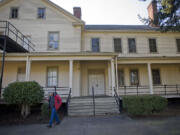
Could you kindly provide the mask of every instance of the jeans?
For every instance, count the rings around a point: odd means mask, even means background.
[[[60,121],[55,108],[54,106],[51,111],[51,116],[50,120],[49,125],[52,126],[54,118],[55,118],[57,123],[60,123]]]

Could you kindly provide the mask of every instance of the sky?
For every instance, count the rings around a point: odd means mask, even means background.
[[[146,0],[148,1],[144,2],[137,0],[50,0],[53,2],[57,4],[61,7],[70,12],[71,13],[73,13],[73,7],[81,7],[82,13],[82,20],[86,22],[86,24],[109,24],[128,25],[142,25],[142,23],[138,18],[138,14],[139,14],[143,17],[148,17],[147,8],[147,7],[151,1],[152,0]]]

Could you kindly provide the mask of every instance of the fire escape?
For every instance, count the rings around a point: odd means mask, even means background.
[[[0,95],[1,97],[2,81],[3,81],[4,67],[6,53],[27,53],[35,51],[34,47],[36,46],[24,35],[17,29],[14,25],[7,21],[0,21],[0,54],[2,58],[1,63],[0,86]]]

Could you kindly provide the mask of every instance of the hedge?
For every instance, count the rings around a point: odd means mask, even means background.
[[[127,112],[130,115],[149,115],[154,113],[163,111],[167,106],[168,102],[169,101],[165,98],[160,96],[152,95],[142,95],[140,96],[124,96],[123,99],[123,107]]]

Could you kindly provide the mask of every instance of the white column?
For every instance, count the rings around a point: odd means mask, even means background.
[[[72,88],[73,80],[73,60],[69,60],[69,88],[73,89]]]
[[[118,91],[119,86],[118,81],[118,69],[117,56],[116,59],[116,90]]]
[[[149,88],[150,94],[153,94],[153,89],[152,76],[151,67],[151,63],[149,63],[147,64],[148,68],[148,72],[149,84]]]
[[[29,58],[29,56],[27,56],[26,65],[26,74],[25,81],[30,81],[30,77],[31,67],[31,62]]]
[[[112,59],[111,62],[111,74],[112,78],[111,76],[112,80],[112,96],[114,96],[114,92],[115,82],[115,72],[114,63],[114,59]]]
[[[111,81],[112,83],[111,79],[112,75],[111,77],[111,65],[109,60],[108,62],[108,85],[109,83],[108,87],[108,89],[109,87],[108,92],[109,97],[111,92],[110,91],[111,87],[112,89],[112,85]]]

